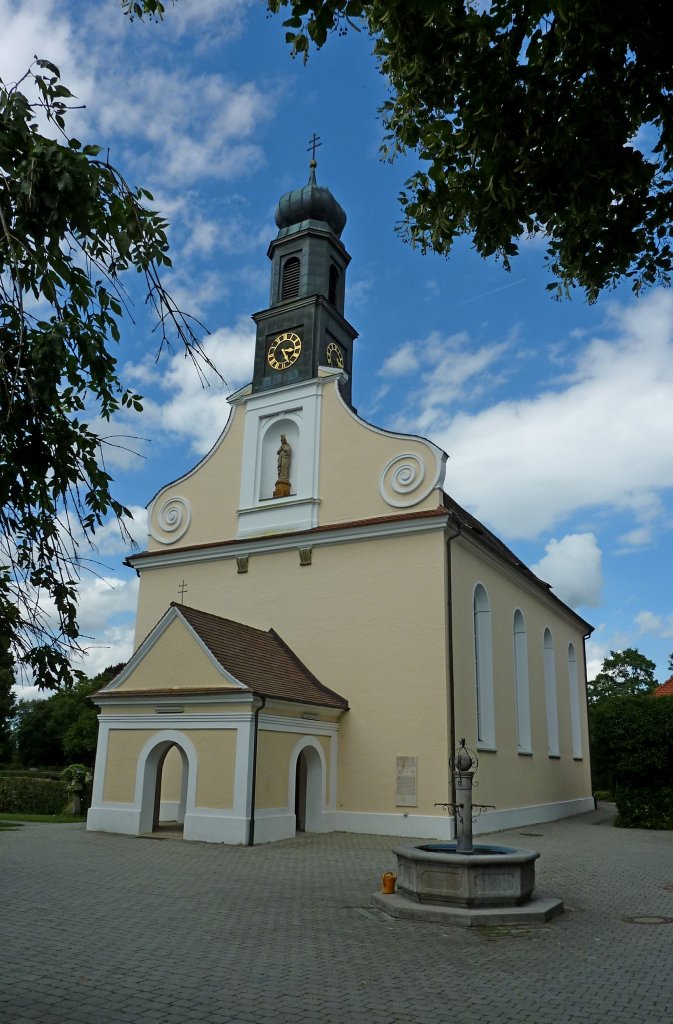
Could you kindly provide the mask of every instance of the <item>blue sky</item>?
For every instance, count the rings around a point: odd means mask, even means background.
[[[150,188],[169,222],[174,270],[165,282],[185,307],[209,325],[208,352],[226,380],[203,388],[179,352],[156,361],[156,333],[141,301],[124,329],[118,357],[123,379],[146,397],[144,414],[121,417],[110,429],[122,445],[107,452],[120,499],[137,511],[136,536],[144,548],[143,507],[161,485],[190,467],[212,445],[227,417],[226,395],[251,379],[254,332],[250,314],[268,305],[268,244],[275,233],[273,214],[279,195],[305,182],[308,172],[307,140],[319,133],[318,182],[329,186],[349,216],[342,240],[351,254],[345,313],[358,331],[353,377],[353,401],[362,415],[380,426],[425,434],[450,453],[445,488],[496,532],[597,629],[587,647],[591,676],[609,650],[633,645],[657,662],[658,680],[664,682],[673,641],[671,530],[673,523],[673,294],[658,288],[636,300],[624,286],[589,307],[580,295],[559,304],[548,296],[543,244],[524,240],[511,272],[477,257],[464,239],[449,260],[415,252],[395,235],[399,192],[415,165],[413,155],[389,165],[378,157],[383,131],[377,111],[387,92],[370,55],[371,41],[362,33],[334,39],[305,66],[289,57],[280,20],[267,18],[262,0],[182,0],[159,25],[127,22],[114,0],[0,0],[0,76],[7,82],[22,76],[35,53],[56,63],[86,109],[73,111],[72,135],[110,148],[110,158],[132,182]],[[83,669],[91,674],[130,655],[137,583],[114,525],[99,535],[97,574],[83,579],[81,621],[89,652]]]

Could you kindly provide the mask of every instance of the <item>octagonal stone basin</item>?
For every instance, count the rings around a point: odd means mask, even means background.
[[[415,847],[393,849],[397,859],[397,891],[421,903],[458,906],[466,908],[520,906],[530,900],[535,887],[535,862],[539,856],[539,852],[498,846],[475,845],[472,854],[458,853],[455,844],[430,843]]]

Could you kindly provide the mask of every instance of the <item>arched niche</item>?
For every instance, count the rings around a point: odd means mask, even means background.
[[[289,494],[296,495],[299,470],[300,444],[300,429],[297,420],[286,415],[282,417],[275,417],[264,425],[261,443],[260,474],[259,481],[259,500],[272,499],[278,475],[278,451],[281,441],[281,435],[285,435],[291,449],[290,478],[291,489]]]

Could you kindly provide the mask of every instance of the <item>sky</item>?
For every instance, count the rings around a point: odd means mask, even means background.
[[[449,259],[412,250],[397,234],[400,190],[416,165],[412,153],[390,164],[379,157],[384,131],[377,111],[387,95],[366,34],[351,31],[310,56],[308,66],[290,56],[280,18],[267,17],[263,0],[180,0],[159,24],[127,21],[115,0],[0,0],[0,78],[16,82],[36,55],[57,64],[80,109],[71,111],[70,134],[104,147],[131,183],[149,188],[168,222],[173,267],[164,282],[180,304],[209,327],[205,350],[220,372],[204,386],[179,350],[157,357],[157,334],[140,296],[123,328],[117,355],[121,379],[144,395],[144,412],[120,416],[107,428],[106,465],[115,478],[116,496],[135,513],[131,529],[141,550],[146,546],[145,506],[160,486],[185,472],[210,449],[229,415],[226,396],[251,380],[255,333],[250,314],[268,305],[269,277],[268,245],[276,232],[273,216],[279,196],[307,181],[310,136],[319,134],[317,179],[332,190],[349,217],[342,239],[352,257],[347,279],[346,316],[358,331],[353,368],[353,401],[362,417],[382,427],[425,435],[449,453],[445,489],[496,533],[596,629],[586,646],[590,679],[611,650],[637,647],[657,664],[657,679],[664,682],[673,645],[672,535],[673,521],[673,293],[657,287],[635,299],[627,285],[608,293],[590,307],[580,293],[559,303],[550,297],[543,242],[524,240],[508,274],[499,262],[481,260],[463,238]],[[128,658],[132,650],[137,578],[122,562],[130,552],[114,522],[102,529],[81,586],[80,621],[87,655],[80,667],[89,675]],[[34,688],[22,686],[20,697],[35,696]]]

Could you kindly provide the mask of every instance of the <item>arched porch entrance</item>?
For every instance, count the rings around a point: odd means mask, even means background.
[[[196,768],[195,753],[186,737],[155,738],[155,742],[142,752],[139,760],[138,773],[141,787],[140,834],[161,833],[182,835],[190,790],[190,779]]]
[[[157,766],[153,809],[152,832],[177,836],[183,833],[186,806],[187,784],[189,768],[185,753],[175,742],[166,746],[159,758]]]
[[[294,798],[295,832],[319,832],[324,831],[323,817],[325,804],[325,773],[322,752],[310,741],[296,751],[294,770]]]

